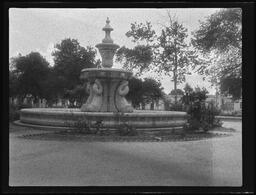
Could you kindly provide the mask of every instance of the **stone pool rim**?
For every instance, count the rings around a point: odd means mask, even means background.
[[[28,108],[26,109],[20,109],[20,120],[15,122],[16,124],[24,126],[36,126],[48,128],[53,129],[56,127],[57,129],[62,128],[66,129],[71,127],[64,122],[75,122],[77,119],[85,117],[87,119],[91,121],[95,121],[102,120],[104,125],[103,124],[103,128],[109,128],[111,129],[116,128],[117,124],[126,123],[138,129],[144,130],[151,129],[181,129],[187,121],[187,112],[169,111],[141,110],[136,110],[132,113],[108,112],[81,112],[80,109],[60,108]]]

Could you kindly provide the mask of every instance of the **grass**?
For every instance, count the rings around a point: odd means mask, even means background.
[[[87,134],[79,132],[67,131],[68,130],[58,131],[45,131],[33,129],[33,128],[17,126],[10,123],[9,128],[10,133],[16,134],[15,133],[19,132],[17,136],[20,138],[26,139],[54,141],[75,141],[98,142],[166,142],[185,141],[189,141],[207,139],[218,137],[228,136],[233,135],[229,133],[234,131],[234,129],[221,127],[216,128],[212,131],[206,132],[201,131],[193,132],[178,132],[174,133],[170,132],[146,132],[138,131],[138,134],[134,136],[122,136],[112,132],[106,132],[103,134]]]

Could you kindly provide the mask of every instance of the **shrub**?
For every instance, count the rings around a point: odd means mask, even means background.
[[[71,122],[67,121],[66,120],[65,125],[70,127],[74,129],[75,132],[87,134],[95,134],[99,133],[102,134],[102,132],[103,120],[99,119],[99,120],[93,123],[85,117],[79,118],[76,117],[73,112],[71,112],[71,117],[72,121],[76,121],[75,122]]]
[[[19,120],[20,115],[19,111],[18,106],[11,104],[9,104],[9,121],[11,122],[17,120]]]
[[[117,123],[117,133],[122,136],[134,136],[138,134],[138,133],[135,127],[132,126],[126,123],[125,119],[124,114],[123,112],[118,112],[116,113],[115,114],[115,119]]]
[[[19,105],[18,106],[18,110],[28,108],[32,108],[32,105],[28,103],[23,103]]]
[[[79,119],[73,123],[72,127],[74,127],[79,133],[90,134],[94,134],[101,133],[102,135],[102,127],[103,125],[102,120],[99,120],[94,123],[93,124],[90,120],[84,119]]]
[[[133,127],[132,126],[127,124],[128,123],[123,123],[119,125],[118,128],[118,134],[122,136],[134,136],[138,134],[137,130]]]
[[[171,104],[169,108],[170,111],[184,111],[184,107],[182,103],[180,102],[175,103],[177,104]]]
[[[188,121],[188,125],[184,127],[186,128],[184,129],[191,130],[195,130],[202,129],[205,131],[207,131],[211,129],[212,128],[222,125],[219,119],[216,119],[215,116],[219,114],[220,111],[212,104],[206,106],[204,102],[195,102],[189,106],[188,112],[189,116]]]

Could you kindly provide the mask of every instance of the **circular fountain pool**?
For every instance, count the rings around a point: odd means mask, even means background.
[[[89,121],[93,123],[98,121],[102,121],[102,129],[116,129],[120,124],[125,123],[137,129],[146,130],[173,129],[177,129],[182,128],[186,121],[187,114],[185,112],[167,111],[163,111],[135,110],[131,113],[123,113],[121,116],[120,113],[108,112],[81,112],[80,109],[50,108],[34,108],[30,109],[22,109],[20,112],[20,120],[15,123],[26,126],[38,127],[42,127],[46,129],[68,129],[76,122],[80,119]]]

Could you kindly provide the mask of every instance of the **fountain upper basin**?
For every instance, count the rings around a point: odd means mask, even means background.
[[[116,79],[129,80],[132,76],[132,72],[126,71],[121,69],[109,68],[86,68],[81,71],[81,74],[80,79],[93,79],[97,78],[108,79]]]

